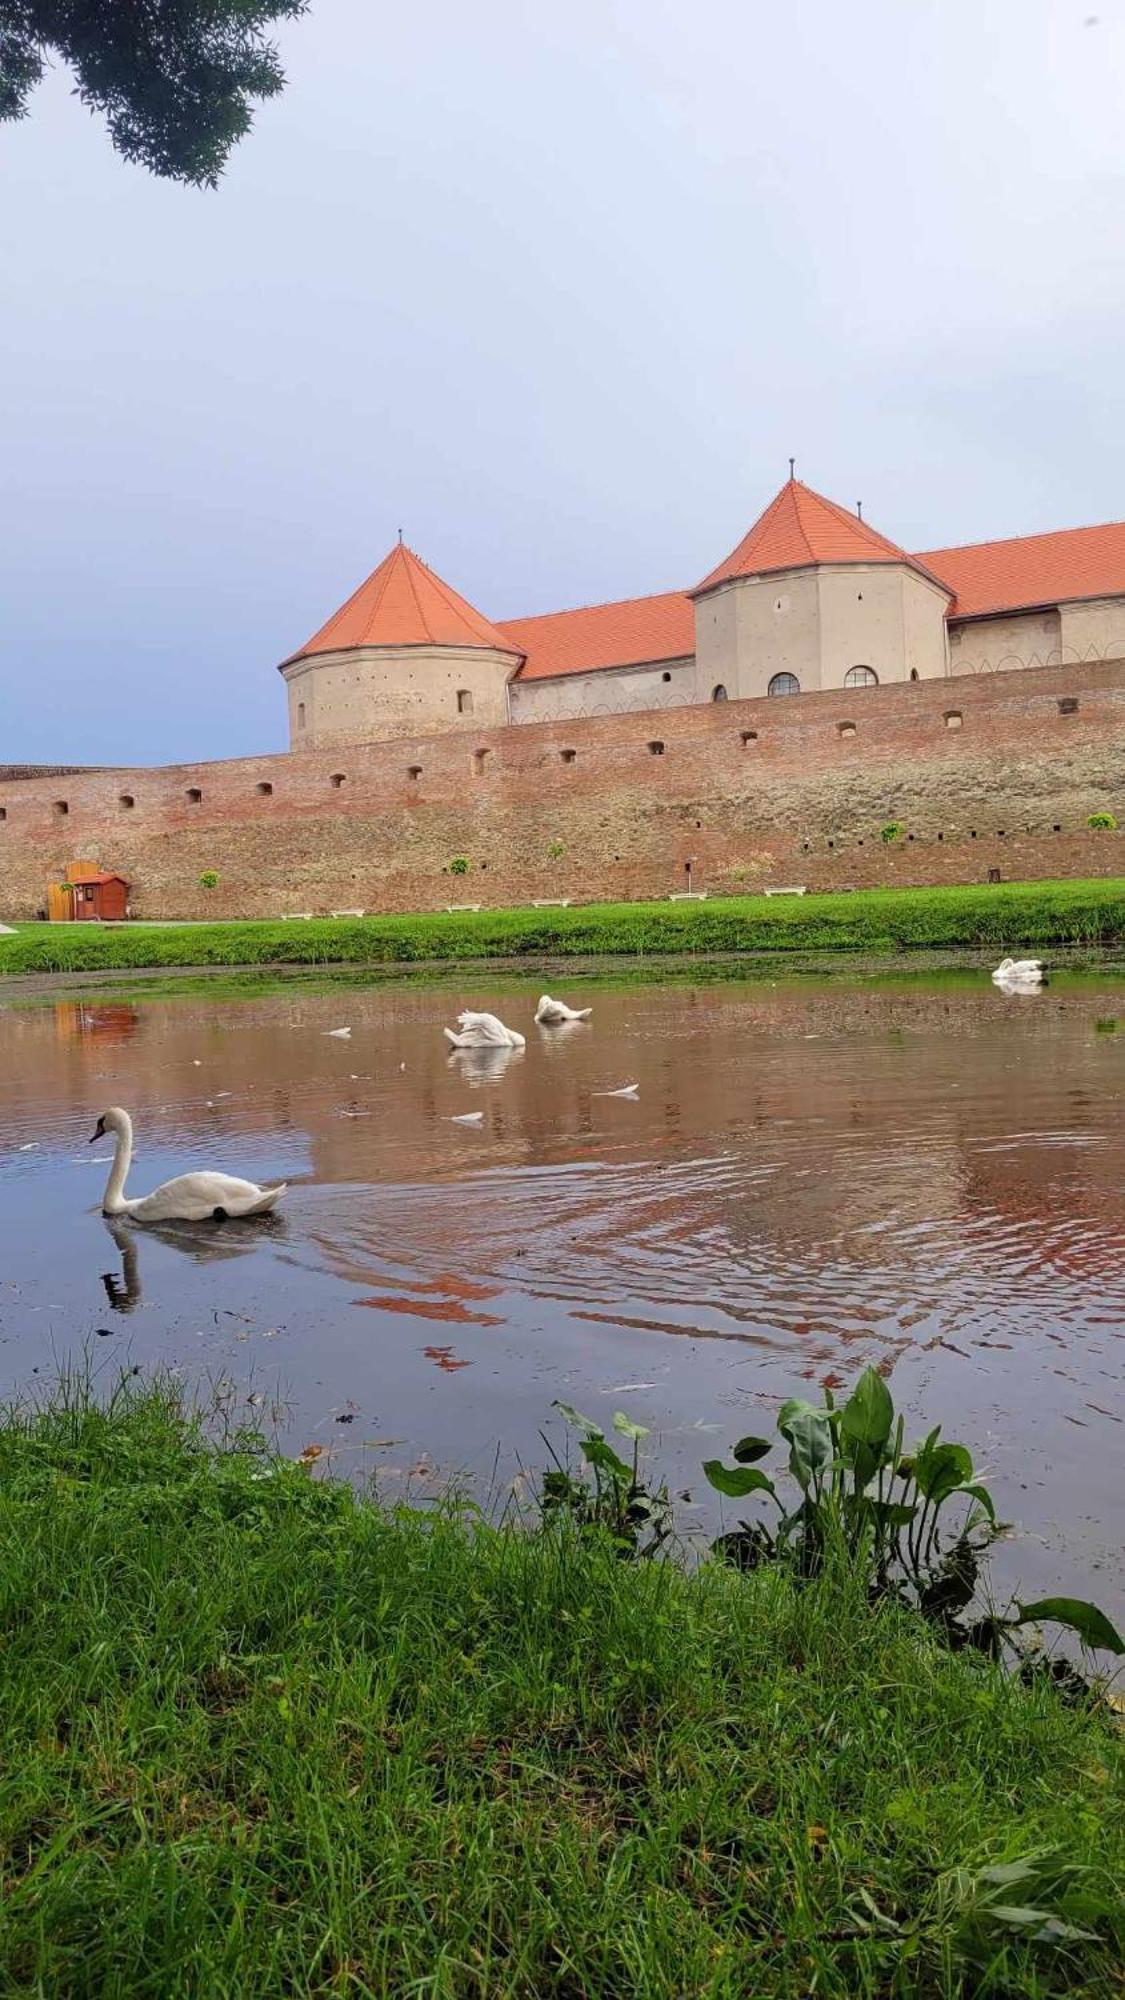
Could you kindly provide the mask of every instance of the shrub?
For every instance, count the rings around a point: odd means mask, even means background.
[[[896,820],[891,820],[883,824],[880,830],[880,838],[884,844],[890,844],[902,838],[904,829],[901,823]]]
[[[463,876],[469,872],[470,863],[467,857],[457,856],[452,859],[449,864],[449,872],[454,875]]]
[[[219,873],[211,868],[202,872],[199,878],[200,887],[209,891],[217,887],[219,882]]]
[[[1112,811],[1102,810],[1093,813],[1088,816],[1087,825],[1091,830],[1117,830],[1118,822]]]
[[[559,841],[552,841],[548,846],[547,851],[547,855],[550,860],[555,861],[561,860],[565,856],[566,850],[565,845]]]

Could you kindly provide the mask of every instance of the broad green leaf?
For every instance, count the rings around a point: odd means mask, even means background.
[[[615,1431],[637,1442],[650,1434],[648,1428],[635,1423],[622,1412],[614,1412],[613,1425]]]
[[[599,1437],[604,1435],[602,1428],[592,1420],[586,1417],[573,1406],[557,1398],[553,1405],[568,1424],[590,1436]]]
[[[1051,1857],[1053,1850],[1049,1848],[1037,1848],[1009,1863],[991,1865],[979,1871],[978,1881],[1001,1887],[1010,1887],[1018,1882],[1040,1877],[1044,1872],[1044,1862]]]
[[[879,1468],[880,1456],[873,1448],[860,1440],[845,1440],[846,1463],[849,1463],[857,1484],[858,1490],[862,1492],[871,1482]]]
[[[588,1462],[597,1469],[607,1472],[616,1480],[628,1481],[632,1478],[631,1470],[605,1440],[602,1435],[585,1437],[581,1442],[581,1449]]]
[[[883,1447],[889,1438],[894,1418],[893,1401],[882,1378],[874,1368],[869,1366],[863,1372],[842,1413],[842,1430],[845,1437],[875,1448]]]
[[[869,1501],[868,1504],[874,1517],[886,1526],[899,1528],[909,1525],[917,1513],[917,1506]]]
[[[713,1488],[728,1497],[741,1498],[756,1490],[764,1490],[776,1497],[774,1485],[770,1479],[763,1473],[748,1467],[728,1467],[716,1458],[704,1462],[702,1468],[706,1477]]]
[[[972,1479],[973,1467],[971,1455],[964,1446],[946,1443],[923,1449],[916,1459],[914,1469],[915,1483],[927,1499],[940,1502]]]
[[[1102,1611],[1091,1602],[1063,1597],[1043,1598],[1029,1604],[1017,1603],[1018,1618],[1016,1624],[1047,1621],[1059,1623],[1074,1630],[1090,1648],[1106,1650],[1118,1655],[1125,1653],[1125,1642]]]
[[[989,1520],[994,1527],[998,1524],[994,1502],[988,1488],[979,1482],[975,1483],[969,1482],[956,1489],[966,1493],[976,1500],[984,1510]]]
[[[795,1398],[783,1406],[778,1418],[779,1427],[790,1444],[790,1470],[804,1491],[833,1463],[834,1445],[832,1427],[826,1412]]]
[[[733,1447],[732,1455],[737,1463],[742,1465],[753,1464],[768,1454],[772,1447],[770,1441],[756,1436],[748,1436],[739,1440]]]

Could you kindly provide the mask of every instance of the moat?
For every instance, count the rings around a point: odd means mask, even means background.
[[[617,1407],[652,1427],[654,1456],[679,1492],[684,1526],[708,1523],[698,1465],[744,1430],[771,1429],[777,1397],[847,1382],[870,1360],[891,1372],[898,1402],[970,1443],[1021,1538],[1012,1562],[1027,1587],[1083,1586],[1109,1609],[1122,1604],[1120,1485],[1125,1344],[1125,982],[1107,972],[1062,975],[1041,995],[1003,996],[980,974],[624,986],[591,979],[558,991],[595,1009],[590,1025],[548,1033],[531,1025],[538,987],[514,980],[286,990],[266,996],[90,997],[0,1009],[0,1391],[24,1394],[77,1361],[108,1382],[124,1366],[172,1365],[219,1394],[236,1420],[265,1421],[295,1451],[315,1443],[334,1467],[422,1493],[459,1474],[492,1495],[545,1454],[538,1434],[560,1396],[608,1422]],[[277,1223],[149,1232],[108,1227],[98,1211],[108,1149],[87,1144],[99,1111],[120,1101],[138,1126],[132,1193],[195,1165],[292,1184]],[[493,1009],[528,1036],[522,1053],[450,1056],[441,1031],[463,1004]],[[637,1083],[635,1102],[600,1094]]]

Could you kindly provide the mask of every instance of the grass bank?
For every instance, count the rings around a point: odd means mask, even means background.
[[[165,1389],[136,1387],[99,1411],[83,1400],[0,1426],[0,1581],[7,1643],[0,1649],[0,1956],[5,1994],[114,1997],[409,1995],[535,2000],[542,1996],[903,1996],[1107,1994],[1120,1967],[1121,1743],[1097,1711],[1065,1707],[1046,1685],[1022,1686],[980,1658],[940,1649],[917,1622],[831,1574],[800,1590],[786,1574],[622,1564],[599,1541],[484,1527],[470,1512],[385,1512],[346,1488],[269,1459],[251,1438],[213,1449]]]
[[[788,898],[739,898],[692,904],[650,903],[593,905],[565,910],[525,909],[351,919],[148,927],[30,926],[0,940],[0,975],[139,967],[366,964],[763,952],[890,952],[920,949],[1041,949],[1114,945],[1125,939],[1125,881],[1091,881],[863,892]]]

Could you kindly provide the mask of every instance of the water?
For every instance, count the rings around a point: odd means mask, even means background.
[[[619,1406],[652,1427],[655,1457],[679,1489],[685,1527],[714,1525],[698,1463],[747,1430],[771,1430],[778,1397],[848,1383],[866,1361],[882,1366],[907,1413],[970,1443],[1022,1537],[1001,1562],[1027,1589],[1082,1588],[1119,1610],[1125,1332],[1125,987],[1108,976],[1061,978],[1041,995],[1004,997],[982,975],[904,979],[583,987],[593,1023],[565,1031],[536,1031],[530,985],[286,989],[270,996],[62,1002],[0,1012],[0,1390],[23,1391],[80,1354],[103,1376],[162,1361],[219,1386],[231,1409],[274,1424],[288,1449],[319,1443],[335,1468],[427,1492],[455,1471],[492,1493],[545,1455],[538,1433],[560,1396],[607,1423]],[[146,1232],[107,1225],[98,1212],[109,1147],[86,1144],[99,1110],[120,1101],[139,1131],[132,1192],[196,1165],[292,1183],[277,1223]],[[493,1009],[528,1034],[527,1050],[508,1059],[449,1055],[440,1031],[462,1003]],[[636,1081],[635,1102],[597,1094]]]

